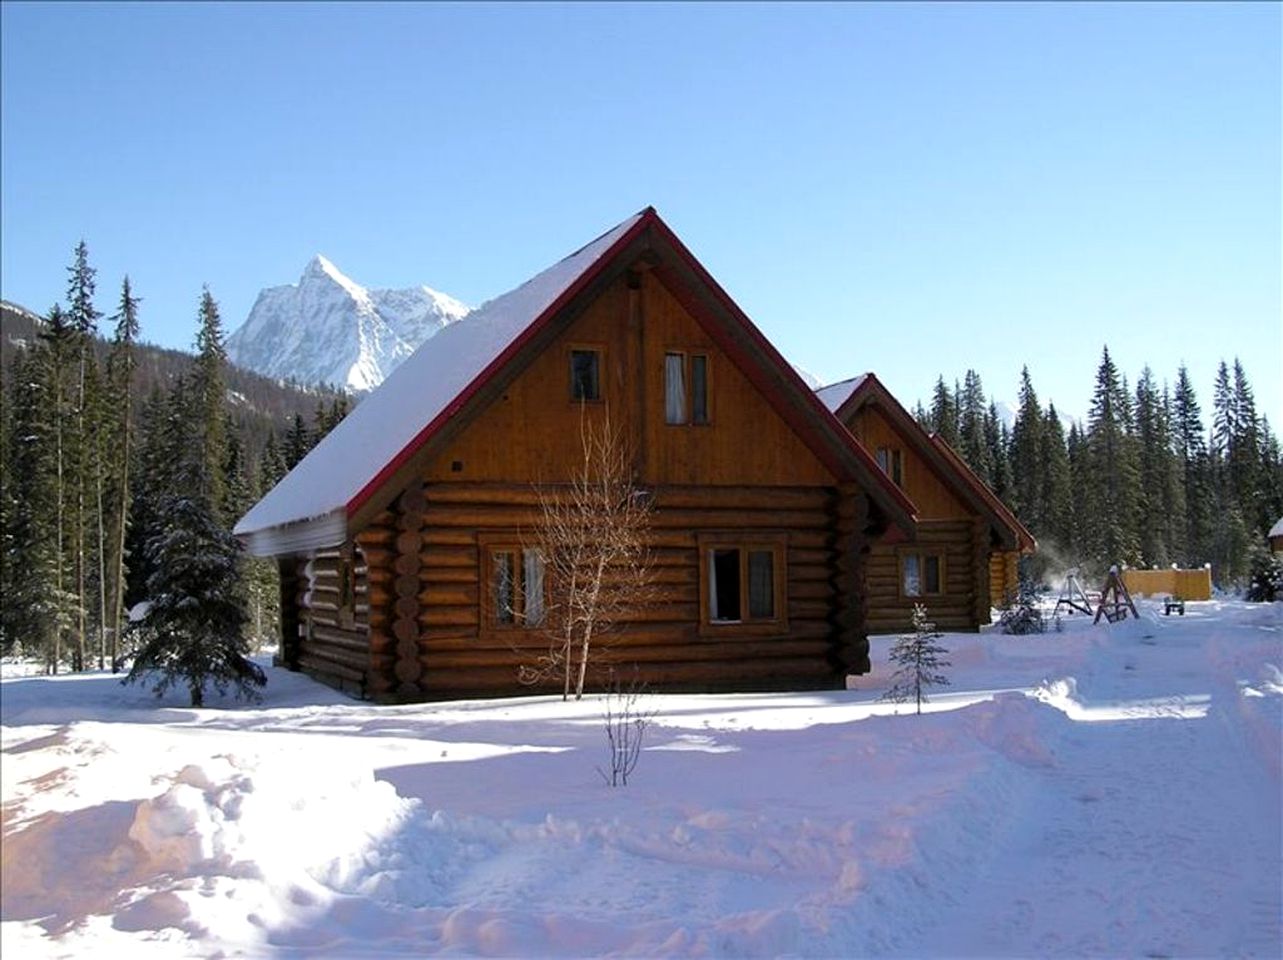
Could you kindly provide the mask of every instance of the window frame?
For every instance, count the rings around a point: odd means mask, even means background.
[[[604,343],[572,343],[566,346],[565,365],[567,377],[566,388],[570,404],[604,404],[606,399],[606,349]],[[597,397],[576,397],[575,392],[576,381],[574,359],[577,353],[595,353],[597,368]]]
[[[711,639],[732,636],[768,635],[788,632],[787,558],[788,534],[783,531],[741,531],[699,532],[696,536],[699,591],[699,615],[698,636]],[[711,620],[713,579],[710,567],[713,550],[739,550],[739,580],[741,604],[741,620],[729,621]],[[756,551],[771,552],[772,558],[774,617],[749,617],[748,612],[750,601],[749,554]]]
[[[946,577],[946,558],[944,550],[937,550],[918,547],[900,549],[897,554],[898,594],[901,599],[919,601],[927,598],[944,596],[947,592]],[[918,564],[920,589],[916,594],[908,592],[905,577],[908,558],[915,558]],[[938,577],[938,588],[935,592],[927,590],[927,577],[926,572],[928,559],[935,559],[937,563]]]
[[[541,620],[531,623],[526,618],[528,607],[527,594],[526,553],[540,551],[539,547],[523,543],[519,535],[512,533],[479,533],[477,539],[478,548],[479,584],[478,596],[480,629],[485,633],[507,633],[537,631],[544,627],[548,609],[549,583],[547,560],[543,561],[542,590],[543,603]],[[494,587],[496,570],[495,557],[503,552],[513,556],[512,585],[514,601],[511,621],[502,620],[498,615]]]
[[[879,445],[875,452],[875,460],[883,471],[897,487],[904,489],[904,457],[902,448],[890,445]],[[883,454],[886,454],[886,465],[882,463]]]
[[[661,389],[660,393],[663,403],[663,421],[665,426],[709,427],[713,424],[711,379],[712,355],[708,348],[666,347],[663,354]],[[670,356],[681,356],[681,363],[684,397],[684,418],[680,421],[669,421],[668,416],[668,360]],[[702,358],[704,362],[703,420],[695,420],[694,357]]]

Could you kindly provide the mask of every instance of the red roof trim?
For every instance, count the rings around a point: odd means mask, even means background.
[[[562,309],[605,269],[613,258],[651,224],[659,221],[654,207],[647,207],[633,226],[626,231],[590,265],[496,357],[431,421],[363,486],[346,505],[346,513],[349,518],[451,418],[466,404],[493,375],[510,361]],[[567,256],[581,251],[582,247]]]
[[[932,434],[929,438],[932,443],[957,469],[961,477],[980,497],[986,501],[1002,521],[1007,523],[1015,533],[1018,543],[1024,548],[1031,550],[1036,547],[1036,541],[1030,532],[1008,507],[993,493],[985,482],[947,442],[937,434]]]
[[[754,343],[786,377],[794,381],[800,395],[804,396],[818,419],[826,424],[830,437],[854,455],[886,495],[911,517],[917,514],[917,507],[908,496],[887,477],[873,458],[828,408],[824,405],[796,371],[657,214],[654,222],[659,233],[673,248],[687,265],[738,321]],[[795,431],[808,440],[808,444],[832,470],[832,460],[820,452],[825,445],[809,426],[819,426],[798,422],[788,414],[789,408],[769,381],[752,376],[754,383],[786,418]],[[754,365],[746,364],[750,371]]]
[[[1018,543],[1022,543],[1032,550],[1037,542],[1019,520],[951,446],[936,434],[928,434],[872,371],[863,374],[863,379],[841,405],[838,412],[846,416],[858,409],[876,393],[886,398],[889,403],[894,405],[900,417],[932,447],[941,452],[957,474],[956,478],[977,497],[989,506],[999,520],[1007,525],[1015,535]]]

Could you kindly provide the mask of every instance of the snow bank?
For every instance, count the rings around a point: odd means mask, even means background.
[[[539,698],[383,707],[349,701],[296,675],[273,670],[263,705],[194,711],[104,677],[7,679],[0,702],[5,839],[0,901],[0,948],[6,954],[369,956],[375,954],[478,956],[1096,956],[1280,954],[1283,780],[1283,610],[1219,601],[1190,606],[1187,615],[1106,626],[1071,618],[1062,632],[1030,637],[946,634],[952,686],[936,693],[922,717],[882,702],[890,637],[873,640],[874,673],[851,690],[785,694],[654,697],[655,721],[631,785],[612,791],[595,774],[605,752],[598,703]]]

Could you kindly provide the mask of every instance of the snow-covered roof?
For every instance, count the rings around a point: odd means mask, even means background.
[[[847,380],[840,381],[820,388],[815,391],[816,396],[822,401],[829,410],[835,413],[860,386],[869,375],[866,373]]]
[[[1269,538],[1278,537],[1283,537],[1283,517],[1281,517],[1271,528],[1268,534]]]
[[[646,214],[643,210],[510,292],[485,303],[463,319],[449,325],[407,359],[238,522],[234,531],[254,555],[268,555],[307,550],[343,542],[349,507],[390,468],[407,455],[464,394],[534,322],[569,292],[578,280]]]

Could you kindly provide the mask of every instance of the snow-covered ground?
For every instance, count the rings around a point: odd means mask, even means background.
[[[1078,616],[1060,632],[1025,638],[947,634],[953,684],[921,718],[875,701],[886,684],[888,639],[875,640],[875,674],[838,693],[650,697],[654,720],[630,785],[611,790],[596,773],[607,757],[598,699],[568,704],[543,698],[382,708],[350,701],[299,676],[271,669],[265,703],[196,710],[102,676],[12,678],[0,685],[4,833],[0,944],[4,956],[345,956],[444,954],[454,956],[1279,956],[1283,947],[1283,606],[1209,601],[1167,619],[1144,605],[1142,620],[1095,628]]]

